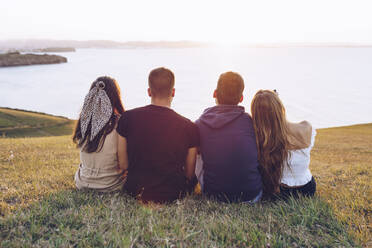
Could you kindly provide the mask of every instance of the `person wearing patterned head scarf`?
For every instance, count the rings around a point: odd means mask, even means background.
[[[89,91],[84,100],[84,103],[74,133],[73,140],[80,149],[80,158],[81,162],[75,176],[75,182],[78,189],[93,189],[102,192],[110,192],[122,189],[126,181],[126,171],[128,167],[127,158],[117,153],[124,149],[118,142],[120,138],[116,130],[117,123],[120,116],[125,112],[121,100],[120,89],[115,79],[108,77],[98,77],[92,84]]]

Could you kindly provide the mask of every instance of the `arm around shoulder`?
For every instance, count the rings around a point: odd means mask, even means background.
[[[306,128],[311,130],[312,128],[312,127],[311,123],[306,120],[303,121],[299,123],[301,124]]]
[[[313,128],[310,122],[309,122],[305,120],[300,123],[302,126],[304,131],[302,132],[303,134],[304,139],[306,142],[307,146],[311,146],[313,138]]]

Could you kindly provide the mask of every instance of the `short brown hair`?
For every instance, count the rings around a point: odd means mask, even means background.
[[[237,73],[229,71],[220,75],[217,86],[217,96],[216,96],[219,104],[233,105],[237,105],[239,102],[242,96],[244,88],[244,81],[242,77]]]
[[[162,67],[154,69],[150,72],[148,79],[149,86],[154,97],[160,97],[162,98],[171,96],[172,92],[173,87],[174,89],[175,78],[173,72],[166,68]]]

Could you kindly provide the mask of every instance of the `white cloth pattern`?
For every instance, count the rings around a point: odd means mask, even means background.
[[[303,149],[293,150],[289,150],[290,156],[288,162],[289,168],[286,164],[284,167],[282,176],[281,183],[293,187],[298,186],[302,186],[306,184],[311,181],[312,175],[309,168],[310,160],[310,152],[313,147],[315,142],[316,130],[313,128],[312,130],[311,143],[309,147]]]
[[[80,116],[80,126],[83,140],[87,134],[88,125],[91,121],[91,126],[90,141],[92,141],[96,136],[108,122],[112,116],[113,110],[111,104],[111,102],[104,89],[105,85],[103,81],[99,81],[88,93],[85,98],[83,107]]]

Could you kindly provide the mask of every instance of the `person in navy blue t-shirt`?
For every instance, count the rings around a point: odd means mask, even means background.
[[[174,83],[174,75],[169,69],[163,68],[158,68],[151,71],[149,78],[149,86],[148,93],[151,98],[151,105],[130,110],[123,113],[118,124],[117,131],[120,136],[118,141],[120,146],[124,147],[126,152],[117,155],[123,160],[127,160],[129,164],[127,181],[124,188],[132,195],[145,202],[151,201],[160,203],[165,202],[170,202],[184,196],[186,192],[193,189],[193,183],[195,176],[195,165],[197,150],[199,143],[199,134],[196,125],[189,120],[181,116],[171,109],[171,103],[175,94]]]
[[[217,105],[206,109],[196,123],[199,129],[200,139],[200,150],[202,163],[202,176],[198,178],[202,185],[203,193],[226,202],[246,201],[255,202],[261,198],[262,194],[262,180],[260,175],[255,135],[251,116],[245,112],[244,107],[238,105],[243,99],[244,82],[242,78],[239,74],[232,72],[226,72],[220,76],[214,95]]]

